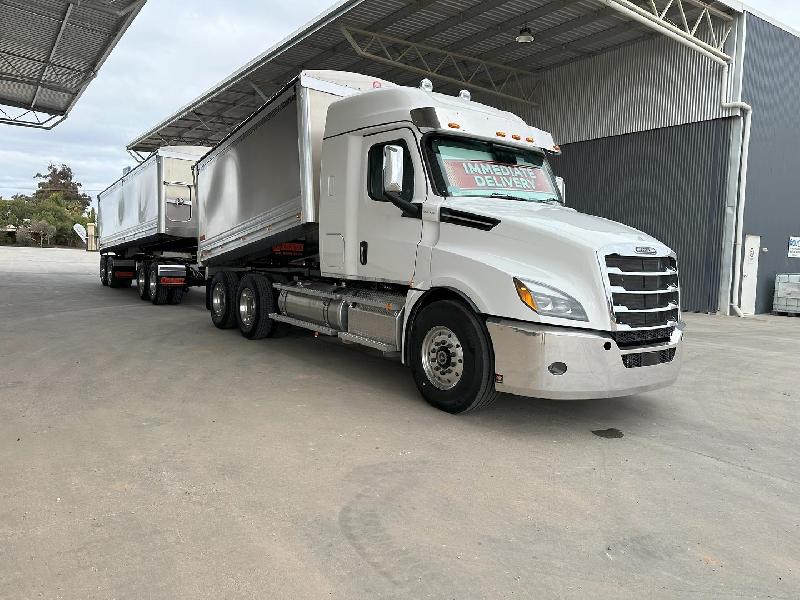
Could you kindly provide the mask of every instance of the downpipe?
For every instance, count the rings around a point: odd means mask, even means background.
[[[743,242],[744,219],[747,195],[747,182],[752,122],[752,106],[744,102],[739,101],[727,102],[728,88],[729,64],[723,67],[722,76],[722,97],[721,108],[728,110],[740,110],[743,121],[743,129],[740,158],[738,180],[736,227],[732,269],[732,281],[730,295],[730,311],[738,317],[744,317],[741,308],[741,285],[744,257],[742,256]]]

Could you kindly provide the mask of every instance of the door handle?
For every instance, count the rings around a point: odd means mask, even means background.
[[[360,261],[361,265],[366,265],[368,260],[368,242],[362,241],[360,244]]]

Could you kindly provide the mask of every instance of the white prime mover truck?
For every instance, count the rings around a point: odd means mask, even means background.
[[[129,287],[135,279],[140,297],[156,304],[177,304],[181,302],[185,291],[192,285],[204,284],[202,273],[196,270],[197,226],[194,185],[192,175],[192,166],[209,149],[189,146],[161,149],[98,195],[98,249],[100,253],[100,276],[102,284],[112,287]]]
[[[501,392],[552,399],[577,399],[625,396],[672,384],[680,368],[682,329],[676,256],[668,247],[638,230],[567,208],[547,156],[558,151],[550,134],[529,126],[518,116],[471,101],[467,91],[453,97],[433,92],[429,81],[413,89],[353,73],[305,70],[194,166],[198,222],[198,261],[205,271],[207,307],[217,328],[237,328],[248,339],[268,338],[281,322],[397,356],[411,369],[420,393],[435,407],[455,414],[483,406]]]

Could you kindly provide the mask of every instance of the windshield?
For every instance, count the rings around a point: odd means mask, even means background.
[[[431,140],[428,146],[432,156],[433,177],[442,195],[453,197],[482,196],[536,202],[562,202],[549,164],[544,156],[536,152],[483,141],[446,137],[436,137]]]

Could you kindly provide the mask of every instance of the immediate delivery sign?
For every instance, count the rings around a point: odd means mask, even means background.
[[[514,165],[482,160],[445,159],[444,164],[450,184],[462,190],[476,191],[481,190],[521,191],[554,193],[550,177],[539,167],[524,165]]]

